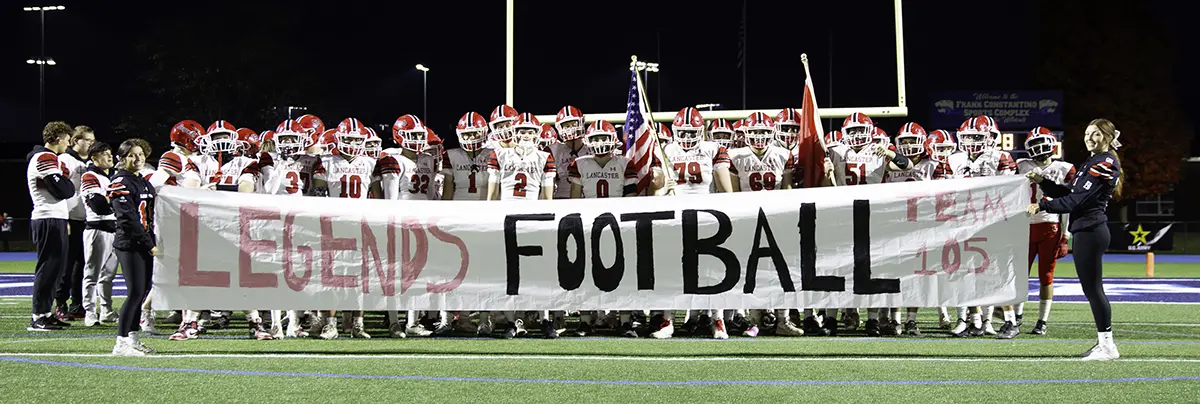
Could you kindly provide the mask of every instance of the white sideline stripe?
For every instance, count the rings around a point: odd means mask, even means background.
[[[392,354],[367,355],[293,354],[265,354],[246,353],[242,354],[160,354],[141,357],[150,359],[161,358],[228,358],[251,359],[438,359],[461,360],[538,360],[561,361],[624,361],[647,362],[753,362],[758,361],[801,362],[856,361],[875,362],[1065,362],[1079,362],[1082,358],[930,358],[816,357],[783,357],[779,358],[763,357],[656,357],[621,356],[552,355],[533,356],[527,355],[426,355]],[[100,358],[113,357],[109,354],[63,353],[0,353],[0,357],[39,357]],[[1120,362],[1195,363],[1200,363],[1200,359],[1158,358],[1121,358]]]
[[[44,338],[38,339],[16,340],[4,340],[0,339],[0,344],[30,343],[44,342],[63,341],[75,341],[80,340],[85,338],[73,337],[69,337],[65,338]],[[23,316],[24,318],[28,318],[28,316]]]

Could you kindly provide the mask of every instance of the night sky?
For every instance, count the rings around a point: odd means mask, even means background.
[[[233,2],[125,2],[63,1],[68,10],[46,14],[46,53],[59,63],[47,68],[46,119],[93,126],[102,140],[117,141],[116,124],[153,103],[140,79],[146,57],[135,46],[160,36],[152,26],[184,25],[203,47],[179,46],[178,52],[211,54],[215,58],[232,56],[211,50],[231,46],[230,38],[267,43],[274,52],[254,67],[290,78],[295,94],[258,107],[304,105],[331,125],[349,115],[375,126],[389,124],[403,113],[422,113],[422,75],[413,65],[428,65],[428,124],[447,138],[456,119],[468,110],[485,114],[504,101],[504,2],[385,2],[335,6],[328,2],[263,2],[249,6]],[[661,64],[662,73],[651,73],[648,91],[655,112],[703,103],[721,103],[725,109],[742,109],[742,72],[737,66],[741,2],[651,1],[519,1],[516,8],[516,109],[550,115],[570,103],[587,112],[623,112],[630,54]],[[894,106],[896,99],[892,1],[836,2],[755,2],[748,6],[746,108],[800,107],[804,76],[798,55],[808,53],[821,107]],[[893,133],[905,120],[928,121],[930,92],[941,90],[1038,90],[1036,75],[1039,31],[1034,0],[996,2],[907,1],[904,14],[909,118],[884,120],[882,127]],[[0,68],[9,85],[0,86],[0,115],[9,125],[0,142],[31,143],[39,140],[37,69],[24,61],[38,55],[39,13],[22,11],[15,2],[0,14],[6,57]],[[1177,88],[1183,110],[1194,122],[1197,112],[1197,79],[1179,74]],[[1165,1],[1154,2],[1161,25],[1183,43],[1179,13],[1171,13]],[[180,119],[194,119],[206,125],[220,116],[174,116],[152,133],[135,133],[164,142],[167,127]],[[287,115],[282,109],[275,117],[233,123],[258,130],[272,128]],[[1195,55],[1182,51],[1177,71],[1195,64]]]

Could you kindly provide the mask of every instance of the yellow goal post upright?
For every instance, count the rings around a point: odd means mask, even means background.
[[[897,99],[896,106],[870,107],[846,107],[836,108],[824,107],[820,108],[820,118],[826,119],[835,118],[842,118],[856,112],[864,113],[872,117],[904,117],[908,115],[906,96],[904,55],[904,40],[902,6],[902,0],[894,0],[894,15]],[[513,6],[514,0],[507,0],[506,95],[506,101],[510,106],[513,102]],[[740,120],[756,112],[761,112],[773,117],[783,108],[741,110],[725,110],[703,111],[705,120],[721,118],[732,121]],[[589,113],[585,115],[587,122],[603,120],[616,124],[625,123],[626,111],[612,113]],[[678,111],[651,112],[649,119],[659,122],[671,122]],[[552,122],[556,115],[537,115],[538,119],[544,122]],[[802,92],[798,89],[794,108],[800,108]]]

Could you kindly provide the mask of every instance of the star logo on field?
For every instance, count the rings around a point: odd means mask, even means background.
[[[1136,245],[1140,243],[1141,245],[1149,244],[1146,237],[1151,233],[1143,229],[1142,225],[1139,224],[1136,230],[1128,232],[1134,237],[1132,243]]]

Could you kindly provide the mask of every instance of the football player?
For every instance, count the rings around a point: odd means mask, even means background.
[[[1036,335],[1044,335],[1047,331],[1047,323],[1053,296],[1053,278],[1056,260],[1065,256],[1068,250],[1067,216],[1040,211],[1032,216],[1030,231],[1029,264],[1031,268],[1037,256],[1039,284],[1039,312],[1038,319],[1032,331]],[[1025,149],[1028,153],[1028,157],[1017,161],[1017,172],[1023,175],[1032,172],[1036,172],[1046,179],[1064,186],[1072,182],[1076,173],[1074,166],[1066,162],[1054,160],[1055,150],[1061,146],[1051,131],[1044,127],[1037,127],[1030,131],[1025,143]],[[1037,185],[1032,184],[1033,204],[1046,197]],[[1020,324],[1023,316],[1024,303],[1019,303],[1016,309],[1016,324]]]
[[[392,127],[393,141],[400,147],[384,150],[385,154],[395,158],[400,169],[399,200],[434,200],[432,182],[437,172],[437,158],[424,152],[429,146],[430,134],[423,121],[414,115],[408,114],[397,118]],[[434,334],[433,330],[429,330],[420,320],[417,311],[409,310],[407,314],[406,326],[401,326],[398,320],[398,311],[388,311],[390,335],[394,338],[403,338],[407,335],[426,337]],[[443,333],[449,330],[448,322],[443,318],[439,318],[440,326],[435,329]],[[427,317],[437,312],[426,312]]]
[[[444,178],[441,199],[446,200],[484,200],[486,195],[484,186],[488,183],[487,160],[492,150],[483,146],[487,138],[488,123],[480,113],[469,112],[460,117],[455,131],[459,141],[459,148],[444,150],[442,156],[443,165],[441,172]],[[493,325],[489,312],[481,312],[479,316],[479,325],[475,326],[459,312],[453,322],[455,330],[482,335],[491,335]]]
[[[521,113],[512,123],[513,132],[511,138],[516,141],[515,146],[493,150],[488,159],[488,200],[517,200],[552,199],[554,191],[554,180],[556,173],[555,160],[551,154],[538,150],[538,138],[541,131],[541,124],[531,113]],[[503,335],[506,340],[525,334],[524,321],[512,312],[505,312],[509,324]],[[544,335],[548,338],[557,338],[557,329],[553,325],[548,313],[544,311],[539,315]],[[503,134],[499,139],[504,140]]]
[[[791,188],[792,181],[791,176],[794,170],[792,158],[789,151],[774,144],[776,128],[773,119],[761,112],[756,112],[748,117],[740,128],[744,129],[747,146],[733,149],[729,152],[731,163],[730,172],[732,176],[731,183],[734,192],[751,191],[761,191]],[[748,337],[756,337],[759,333],[759,325],[769,326],[773,321],[776,327],[787,321],[786,317],[781,318],[765,314],[760,310],[752,310],[750,322],[741,334]],[[788,329],[783,335],[802,335],[799,329],[792,330]],[[727,318],[727,323],[734,323],[731,318]]]
[[[629,158],[624,156],[614,156],[613,152],[619,144],[616,130],[611,123],[604,121],[597,121],[589,125],[581,141],[591,155],[581,156],[571,162],[567,169],[570,186],[569,197],[574,198],[603,198],[632,196],[637,194],[637,184],[638,178],[635,166],[631,164]],[[578,336],[585,336],[591,333],[594,320],[593,316],[596,311],[580,311],[580,323],[574,334]],[[636,337],[628,311],[620,314],[625,335]]]
[[[1016,174],[1016,164],[1008,152],[995,149],[995,142],[1001,136],[994,120],[987,116],[979,116],[965,120],[956,133],[960,150],[949,157],[949,167],[955,177],[960,178]],[[957,337],[988,335],[998,335],[991,322],[991,317],[994,306],[986,306],[981,313],[978,307],[969,308],[971,321],[969,328],[964,319],[968,309],[959,307],[959,323],[951,333]],[[1012,333],[1010,325],[1015,325],[1015,313],[1010,305],[1003,309],[1006,323],[1000,331]],[[1020,333],[1018,328],[1014,333]]]
[[[392,200],[399,199],[400,168],[393,158],[385,158],[378,161],[365,156],[365,143],[369,133],[360,121],[354,118],[346,118],[335,128],[336,153],[320,156],[322,169],[313,174],[314,187],[327,190],[328,197],[356,199],[368,199],[372,184],[379,181],[384,199]],[[338,337],[336,311],[328,311],[321,325],[320,333],[312,333],[315,337],[323,339],[333,339]],[[349,330],[353,338],[367,338],[371,337],[363,330],[362,311],[353,311],[353,323]]]
[[[858,112],[850,114],[845,120],[841,129],[843,139],[841,144],[829,147],[829,157],[834,167],[836,181],[841,185],[877,184],[882,183],[886,172],[907,170],[911,165],[911,161],[906,157],[897,153],[884,144],[881,138],[886,138],[886,133],[880,134],[869,116]],[[879,319],[880,308],[868,308],[868,320],[865,330],[868,336],[880,336]],[[856,329],[858,321],[857,309],[847,309],[845,322],[848,329]],[[836,308],[832,313],[827,309],[829,319],[825,325],[826,331],[833,335],[836,331],[830,328],[830,324],[836,325]]]
[[[515,109],[510,106],[503,104],[494,108],[490,115],[488,126],[489,128],[488,139],[484,146],[489,149],[495,150],[506,147],[511,147],[513,140],[513,123],[519,114]]]
[[[731,129],[730,124],[727,120],[719,118],[710,121],[706,132],[708,140],[713,142],[728,149],[732,148],[734,135],[733,129]]]
[[[911,164],[908,169],[900,171],[888,171],[885,176],[884,182],[889,183],[915,181],[926,181],[936,179],[935,175],[939,162],[929,158],[930,153],[928,147],[931,140],[924,128],[914,122],[910,122],[903,125],[897,135],[895,148],[898,153],[910,159]],[[921,336],[916,320],[918,308],[907,308],[907,317],[903,325],[903,333],[912,336]],[[896,309],[891,309],[888,325],[881,327],[884,334],[898,335],[901,333],[899,313]]]
[[[666,160],[671,163],[675,177],[675,195],[707,194],[714,192],[731,192],[733,188],[730,173],[730,157],[726,147],[717,143],[705,140],[705,124],[700,111],[693,107],[688,107],[678,111],[672,122],[675,140],[664,148],[663,152]],[[694,335],[699,328],[711,332],[712,337],[718,339],[729,338],[722,312],[718,309],[711,309],[702,313],[700,310],[689,310],[683,329]],[[665,338],[674,333],[668,322],[667,327],[659,326],[656,331],[650,333],[652,337]],[[722,120],[715,125],[725,125]]]
[[[580,156],[591,152],[585,152],[583,139],[584,131],[584,115],[578,108],[569,105],[563,107],[558,111],[554,125],[558,130],[558,135],[561,143],[550,146],[549,151],[554,158],[557,165],[568,168],[574,160]],[[572,183],[566,175],[556,176],[554,196],[555,199],[565,199],[571,197]]]

